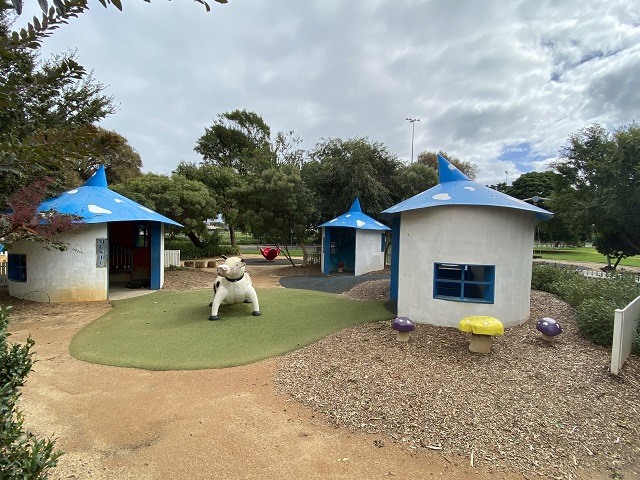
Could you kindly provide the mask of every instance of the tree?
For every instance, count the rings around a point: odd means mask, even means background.
[[[38,0],[44,14],[18,31],[11,31],[11,19],[22,12],[23,0],[0,3],[0,172],[2,176],[0,183],[0,207],[5,210],[7,198],[20,187],[47,176],[58,179],[50,187],[53,192],[61,190],[63,174],[56,177],[57,173],[64,170],[71,160],[85,158],[93,154],[85,148],[91,144],[92,124],[114,111],[110,97],[101,95],[102,85],[94,81],[76,61],[73,54],[62,55],[44,63],[41,69],[37,70],[35,60],[42,42],[58,28],[89,8],[87,0],[54,0],[51,8],[46,0]],[[105,8],[109,3],[122,10],[121,0],[98,0]],[[203,0],[195,0],[209,11],[211,7]],[[11,224],[3,213],[0,220],[3,225]],[[213,0],[220,4],[228,0]]]
[[[373,217],[400,200],[397,182],[397,176],[401,163],[395,155],[391,154],[385,146],[376,142],[372,142],[366,138],[357,138],[344,141],[338,138],[325,140],[317,145],[310,154],[311,160],[304,164],[301,171],[302,177],[316,198],[316,205],[322,221],[337,217],[349,209],[355,198],[359,197],[364,213]]]
[[[91,137],[96,128],[91,125],[115,111],[111,97],[101,94],[105,87],[85,74],[75,61],[74,54],[58,56],[38,66],[36,61],[37,49],[22,47],[13,50],[4,56],[0,56],[0,145],[0,171],[2,178],[0,185],[0,205],[4,205],[7,197],[19,188],[43,177],[49,177],[54,180],[50,186],[51,193],[58,193],[68,186],[67,182],[76,180],[69,172],[68,168],[74,161],[91,155]],[[0,42],[10,42],[10,21],[5,10],[0,10]]]
[[[275,162],[276,166],[288,165],[297,167],[300,170],[304,162],[304,151],[298,147],[302,144],[302,139],[293,131],[287,132],[289,133],[278,132],[272,147],[273,153],[275,157]]]
[[[610,132],[597,123],[569,137],[568,144],[560,150],[561,158],[552,165],[559,175],[558,185],[552,198],[554,207],[565,215],[574,229],[584,232],[593,232],[596,246],[599,252],[606,255],[618,252],[615,258],[619,261],[621,255],[627,256],[640,254],[640,220],[637,214],[637,207],[640,203],[640,191],[638,187],[640,167],[640,128],[636,124],[620,127],[616,132]]]
[[[0,215],[0,243],[7,244],[23,240],[43,242],[47,248],[54,248],[64,251],[68,245],[55,239],[58,234],[76,229],[78,225],[74,221],[77,217],[52,211],[38,212],[38,207],[44,199],[50,179],[43,179],[21,189],[9,197],[7,204],[9,211]]]
[[[211,127],[205,129],[205,134],[199,138],[194,150],[203,156],[205,163],[219,166],[232,168],[241,175],[252,173],[258,173],[275,165],[270,145],[270,128],[258,114],[244,110],[233,110],[235,111],[219,114]]]
[[[206,244],[202,238],[207,235],[205,221],[213,216],[216,211],[216,204],[205,185],[200,182],[188,179],[180,175],[175,174],[170,177],[151,173],[147,173],[135,178],[126,183],[113,186],[113,190],[171,219],[180,223],[184,226],[184,232],[196,247],[202,247]]]
[[[239,215],[238,202],[231,192],[242,184],[242,179],[238,173],[232,168],[206,164],[199,166],[193,163],[181,162],[173,173],[184,177],[190,180],[199,181],[207,187],[210,196],[215,200],[217,207],[215,214],[208,218],[213,218],[220,213],[229,229],[230,241],[233,248],[237,247],[236,234],[236,227],[239,221]]]
[[[399,200],[405,200],[438,184],[438,172],[431,167],[417,162],[409,166],[400,167],[397,181],[402,199]]]
[[[242,199],[243,211],[242,215],[243,223],[250,226],[252,232],[255,236],[264,237],[271,242],[284,245],[287,258],[294,264],[288,251],[287,246],[292,236],[302,247],[306,251],[304,241],[310,226],[312,217],[315,210],[310,192],[302,180],[299,170],[295,166],[286,165],[279,168],[268,169],[253,178],[251,182],[244,183],[234,191],[234,196]]]
[[[83,182],[92,176],[99,166],[104,165],[108,184],[124,183],[130,179],[141,175],[142,160],[138,152],[128,144],[127,139],[115,132],[98,127],[90,126],[91,135],[88,139],[87,150],[92,153],[86,157],[75,160],[70,167],[70,172],[77,174],[79,181]]]
[[[461,160],[442,151],[436,152],[430,152],[426,151],[419,154],[417,159],[417,163],[423,164],[432,168],[437,171],[438,169],[438,155],[440,155],[447,159],[447,160],[470,179],[475,180],[479,172],[479,168],[477,165],[470,162]]]
[[[9,319],[9,313],[12,307],[0,306],[0,426],[0,478],[5,479],[23,478],[28,479],[46,478],[47,471],[55,466],[62,452],[56,451],[54,441],[50,439],[42,439],[28,431],[24,431],[23,418],[17,407],[22,388],[33,365],[33,351],[34,341],[29,337],[24,344],[10,344],[8,340],[9,334],[7,330]]]
[[[568,226],[561,211],[556,214],[552,198],[556,185],[559,180],[558,174],[551,170],[541,172],[529,172],[521,175],[509,186],[505,186],[503,192],[515,198],[527,201],[537,206],[554,212],[554,217],[550,220],[537,222],[537,241],[551,243],[561,242],[575,245],[581,243],[580,236]]]

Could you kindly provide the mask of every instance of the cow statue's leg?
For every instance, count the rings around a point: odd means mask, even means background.
[[[211,314],[208,320],[219,320],[218,311],[220,306],[226,297],[228,292],[223,288],[219,288],[219,282],[214,283],[214,291],[213,298],[211,304]]]
[[[252,315],[255,316],[260,316],[261,314],[259,307],[259,304],[257,294],[253,286],[252,285],[248,285],[247,290],[247,300],[248,300],[252,303],[253,309]]]

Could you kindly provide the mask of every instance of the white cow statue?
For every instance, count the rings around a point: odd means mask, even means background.
[[[223,257],[225,262],[217,267],[218,276],[214,282],[212,303],[210,303],[211,309],[211,314],[208,320],[219,320],[218,311],[221,304],[252,303],[253,309],[252,316],[260,316],[259,304],[257,295],[252,283],[250,276],[246,271],[246,264],[240,257]]]

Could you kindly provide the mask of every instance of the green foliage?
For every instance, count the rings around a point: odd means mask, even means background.
[[[615,273],[601,279],[588,278],[578,273],[571,267],[563,267],[540,264],[534,264],[533,269],[531,288],[555,294],[571,305],[576,311],[576,320],[579,331],[589,340],[599,345],[610,346],[612,342],[615,310],[623,308],[640,295],[640,287],[636,281],[636,275]],[[640,325],[634,343],[634,353],[640,353]]]
[[[242,206],[243,212],[242,216],[244,225],[249,226],[254,235],[263,238],[269,243],[287,244],[292,236],[298,241],[303,241],[306,236],[310,221],[315,210],[310,192],[304,183],[296,167],[284,166],[277,169],[273,168],[265,171],[235,190],[234,195]]]
[[[432,187],[438,184],[439,180],[437,170],[422,163],[415,163],[412,165],[399,168],[397,181],[401,195],[401,200],[407,199]]]
[[[569,137],[569,145],[560,150],[563,157],[552,165],[559,174],[559,182],[553,197],[553,207],[567,219],[573,229],[595,235],[598,239],[596,245],[599,251],[604,254],[614,255],[618,258],[640,254],[640,219],[637,214],[637,206],[640,202],[640,191],[638,187],[640,168],[640,127],[635,124],[624,126],[613,133],[597,124]]]
[[[437,172],[438,168],[438,155],[441,155],[468,177],[469,179],[474,180],[476,179],[479,172],[479,169],[477,165],[471,162],[461,160],[443,151],[433,152],[425,151],[418,155],[417,163],[427,166],[433,169]]]
[[[543,291],[559,295],[558,291],[554,289],[558,284],[567,283],[573,280],[577,275],[576,271],[571,268],[566,268],[540,263],[534,263],[532,277],[532,289]]]
[[[4,207],[7,198],[20,188],[45,177],[52,178],[51,193],[55,194],[78,185],[78,177],[73,172],[73,163],[96,155],[95,133],[96,129],[91,125],[116,111],[111,98],[102,93],[105,87],[93,79],[76,61],[74,52],[59,55],[41,63],[37,62],[39,43],[28,45],[14,44],[14,37],[10,30],[11,22],[6,10],[0,10],[0,53],[5,48],[9,49],[0,55],[0,170],[4,174],[0,186],[0,207]]]
[[[205,163],[225,167],[230,167],[240,174],[258,173],[274,164],[275,160],[271,152],[270,139],[270,128],[258,114],[244,110],[236,110],[220,114],[211,127],[205,129],[205,134],[199,138],[194,150],[203,156]]]
[[[205,220],[214,217],[216,213],[216,204],[205,185],[198,181],[190,180],[180,175],[169,176],[147,173],[130,180],[125,184],[117,185],[110,187],[115,191],[183,225],[185,234],[189,236],[194,244],[200,247],[204,246],[201,239],[206,233]],[[175,233],[175,228],[171,231]]]
[[[207,187],[210,195],[215,201],[217,207],[215,212],[211,212],[209,218],[215,218],[217,214],[221,214],[230,231],[232,245],[236,245],[235,232],[235,228],[239,220],[239,212],[237,200],[229,193],[242,184],[242,177],[231,167],[225,167],[217,165],[207,164],[203,164],[199,166],[193,163],[189,163],[182,161],[173,173],[184,177],[190,180],[199,181]]]
[[[17,408],[17,403],[20,396],[20,390],[24,385],[27,376],[31,370],[33,363],[33,351],[34,341],[30,338],[23,344],[10,344],[7,339],[10,335],[7,331],[10,307],[0,306],[0,479],[35,479],[46,478],[47,471],[55,466],[59,457],[62,453],[54,449],[55,445],[53,440],[40,438],[28,431],[24,431],[24,420]]]
[[[303,180],[314,195],[316,208],[320,215],[319,221],[326,221],[343,214],[349,209],[356,197],[359,197],[363,212],[374,218],[378,217],[379,213],[399,201],[401,197],[398,186],[398,172],[402,163],[383,145],[365,138],[359,138],[344,140],[336,138],[325,140],[317,145],[310,155],[312,160],[304,164],[301,173]]]
[[[192,241],[183,237],[178,237],[168,240],[165,244],[166,250],[180,250],[180,256],[181,260],[189,260],[219,257],[222,255],[229,256],[236,255],[240,253],[238,248],[227,245],[221,245],[219,236],[216,231],[207,236],[203,242],[202,246],[195,246]]]

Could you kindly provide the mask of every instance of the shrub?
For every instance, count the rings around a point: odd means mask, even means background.
[[[229,245],[220,245],[220,237],[216,232],[207,237],[204,247],[197,247],[187,237],[181,237],[175,238],[165,244],[165,249],[180,250],[180,258],[183,260],[190,260],[217,257],[222,255],[229,256],[236,255],[240,252],[238,248],[233,248]]]
[[[568,282],[577,276],[575,270],[542,263],[534,263],[532,273],[532,289],[544,291],[551,293],[558,294],[558,292],[553,291],[553,288],[557,288],[559,283]]]
[[[614,273],[605,278],[595,279],[585,277],[568,268],[542,264],[537,264],[533,266],[532,279],[532,288],[555,294],[571,305],[576,311],[576,321],[578,329],[589,340],[597,344],[605,346],[611,346],[613,337],[613,330],[615,310],[624,308],[640,294],[640,287],[636,281],[636,275]],[[640,324],[635,337],[633,352],[640,355]]]
[[[576,321],[578,328],[585,337],[596,344],[604,346],[611,346],[613,335],[615,307],[610,300],[603,298],[590,298],[581,303],[576,309]]]
[[[0,306],[0,479],[19,478],[28,480],[46,478],[46,472],[57,464],[57,460],[62,453],[54,450],[54,441],[49,439],[40,439],[30,432],[23,429],[23,417],[17,408],[17,403],[20,396],[20,391],[33,364],[33,355],[32,348],[35,342],[30,338],[23,344],[9,344],[7,340],[10,335],[7,331],[10,307]]]

